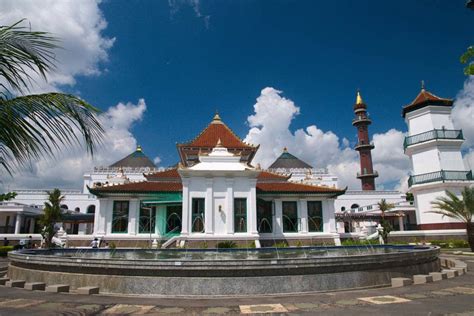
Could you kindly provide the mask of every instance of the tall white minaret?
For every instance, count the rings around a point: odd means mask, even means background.
[[[433,208],[431,202],[440,196],[445,196],[445,189],[459,194],[463,187],[473,185],[474,183],[471,170],[467,170],[462,159],[461,146],[464,140],[462,130],[455,129],[451,117],[453,100],[441,98],[425,90],[423,81],[421,91],[412,103],[403,107],[402,115],[408,126],[408,135],[405,139],[404,144],[405,154],[410,157],[413,170],[408,182],[409,186],[409,192],[413,193],[415,199],[416,213],[418,228],[423,230],[464,228],[463,224],[452,219],[447,218],[437,214],[429,213]]]

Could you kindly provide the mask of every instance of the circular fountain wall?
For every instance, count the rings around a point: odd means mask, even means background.
[[[73,288],[88,286],[99,286],[101,292],[182,296],[207,295],[240,295],[273,294],[322,291],[328,291],[389,285],[391,277],[408,277],[415,274],[426,274],[440,269],[438,247],[386,246],[362,247],[319,247],[205,250],[191,249],[184,250],[172,249],[163,250],[97,249],[26,250],[10,253],[9,278],[20,279],[30,282],[44,282],[48,284],[68,284]]]

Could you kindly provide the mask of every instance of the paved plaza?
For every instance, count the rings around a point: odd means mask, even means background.
[[[362,315],[366,314],[391,315],[474,315],[474,271],[474,257],[455,256],[468,264],[469,270],[467,274],[455,278],[422,285],[416,285],[400,288],[382,288],[341,292],[262,297],[240,298],[215,298],[204,299],[162,298],[158,297],[97,295],[89,296],[71,293],[65,294],[58,294],[12,288],[0,287],[0,315],[149,315],[214,315],[225,314],[234,315],[239,314],[310,315],[314,314],[333,315]]]

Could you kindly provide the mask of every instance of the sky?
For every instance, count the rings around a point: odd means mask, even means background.
[[[56,155],[56,160],[40,159],[12,177],[1,175],[0,189],[49,188],[81,188],[82,174],[95,166],[108,166],[131,152],[140,144],[147,155],[160,167],[171,166],[179,160],[175,144],[193,139],[210,121],[217,110],[226,124],[241,138],[261,147],[253,163],[268,167],[286,146],[294,154],[317,168],[325,168],[339,177],[339,186],[360,189],[360,182],[354,177],[359,167],[357,152],[352,149],[356,141],[356,129],[351,125],[356,89],[360,90],[373,121],[369,131],[375,143],[373,154],[375,168],[381,176],[376,180],[377,188],[406,190],[406,180],[411,168],[409,160],[404,154],[402,145],[407,127],[401,116],[401,108],[412,101],[420,91],[420,81],[425,80],[427,90],[442,97],[456,98],[452,117],[457,128],[463,128],[466,140],[463,150],[468,168],[474,165],[474,79],[465,76],[458,57],[474,42],[472,31],[474,11],[466,8],[464,0],[347,1],[231,0],[108,1],[2,0],[0,4],[0,25],[8,25],[25,18],[24,24],[35,30],[49,31],[60,39],[63,49],[57,50],[57,67],[46,82],[39,79],[30,87],[33,93],[60,91],[75,94],[101,109],[100,119],[107,131],[106,140],[96,156],[91,158],[80,148],[69,148]]]

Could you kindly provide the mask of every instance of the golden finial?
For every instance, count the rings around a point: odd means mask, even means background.
[[[425,91],[425,84],[424,80],[421,80],[421,90],[424,91]]]
[[[140,151],[141,152],[142,151],[142,147],[139,145],[137,145],[136,151]]]
[[[283,148],[283,152],[286,153],[288,152],[288,150],[286,146]]]
[[[357,91],[356,104],[364,104],[364,102],[361,96],[359,88]]]

